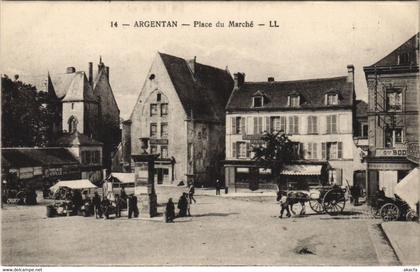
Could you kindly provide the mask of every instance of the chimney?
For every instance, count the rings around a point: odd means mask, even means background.
[[[347,82],[352,83],[354,83],[354,66],[351,64],[350,64],[348,65],[347,66],[348,73],[347,78]]]
[[[234,88],[236,89],[242,86],[242,85],[245,81],[245,73],[239,73],[239,72],[234,74]]]
[[[110,76],[109,71],[109,66],[105,66],[105,71],[108,78],[108,80]]]
[[[89,62],[88,76],[88,80],[91,85],[92,85],[93,79],[93,63],[91,62]]]
[[[268,77],[268,82],[274,82],[274,77]]]
[[[195,55],[194,58],[189,60],[188,61],[188,65],[193,75],[195,75],[196,58],[196,57]]]
[[[73,73],[75,73],[76,70],[75,67],[67,67],[66,70],[67,75],[68,74]]]

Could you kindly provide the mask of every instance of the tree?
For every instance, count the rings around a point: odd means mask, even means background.
[[[275,184],[279,184],[279,176],[285,165],[299,159],[298,148],[298,143],[290,140],[287,136],[282,131],[274,133],[266,133],[260,138],[264,141],[264,145],[254,146],[253,151],[255,154],[253,158],[256,162],[259,167],[266,169],[271,169]]]
[[[2,85],[1,91],[2,93],[2,145],[5,147],[22,147],[45,146],[47,143],[47,128],[49,124],[49,116],[44,101],[45,93],[37,92],[36,87],[24,83],[18,80],[19,76],[15,74],[13,82],[7,75],[1,77]]]

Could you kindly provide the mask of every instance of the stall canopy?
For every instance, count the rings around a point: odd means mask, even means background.
[[[395,186],[394,190],[395,194],[399,196],[402,199],[414,210],[416,210],[416,203],[419,202],[420,194],[420,187],[419,185],[420,181],[419,168],[415,168]]]
[[[61,187],[67,187],[71,189],[86,189],[97,188],[97,186],[96,186],[89,181],[91,180],[85,179],[82,179],[78,180],[70,180],[60,181],[51,187],[50,186],[50,190],[54,192],[58,190]]]
[[[285,165],[281,173],[281,175],[317,175],[315,176],[321,175],[322,165]]]

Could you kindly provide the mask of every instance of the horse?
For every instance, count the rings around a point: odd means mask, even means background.
[[[293,209],[293,205],[299,203],[301,204],[301,208],[300,215],[304,215],[306,213],[305,204],[309,199],[309,195],[303,192],[296,191],[292,191],[287,193],[287,200],[291,211],[293,215],[297,215],[296,214]],[[282,191],[278,191],[277,194],[277,201],[279,201],[281,199],[282,195]]]

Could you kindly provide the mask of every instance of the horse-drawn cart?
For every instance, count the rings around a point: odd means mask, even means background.
[[[322,186],[320,187],[312,187],[309,192],[309,204],[312,210],[317,213],[320,214],[325,212],[331,215],[335,215],[340,213],[344,210],[346,202],[345,194],[347,190],[338,186]]]

